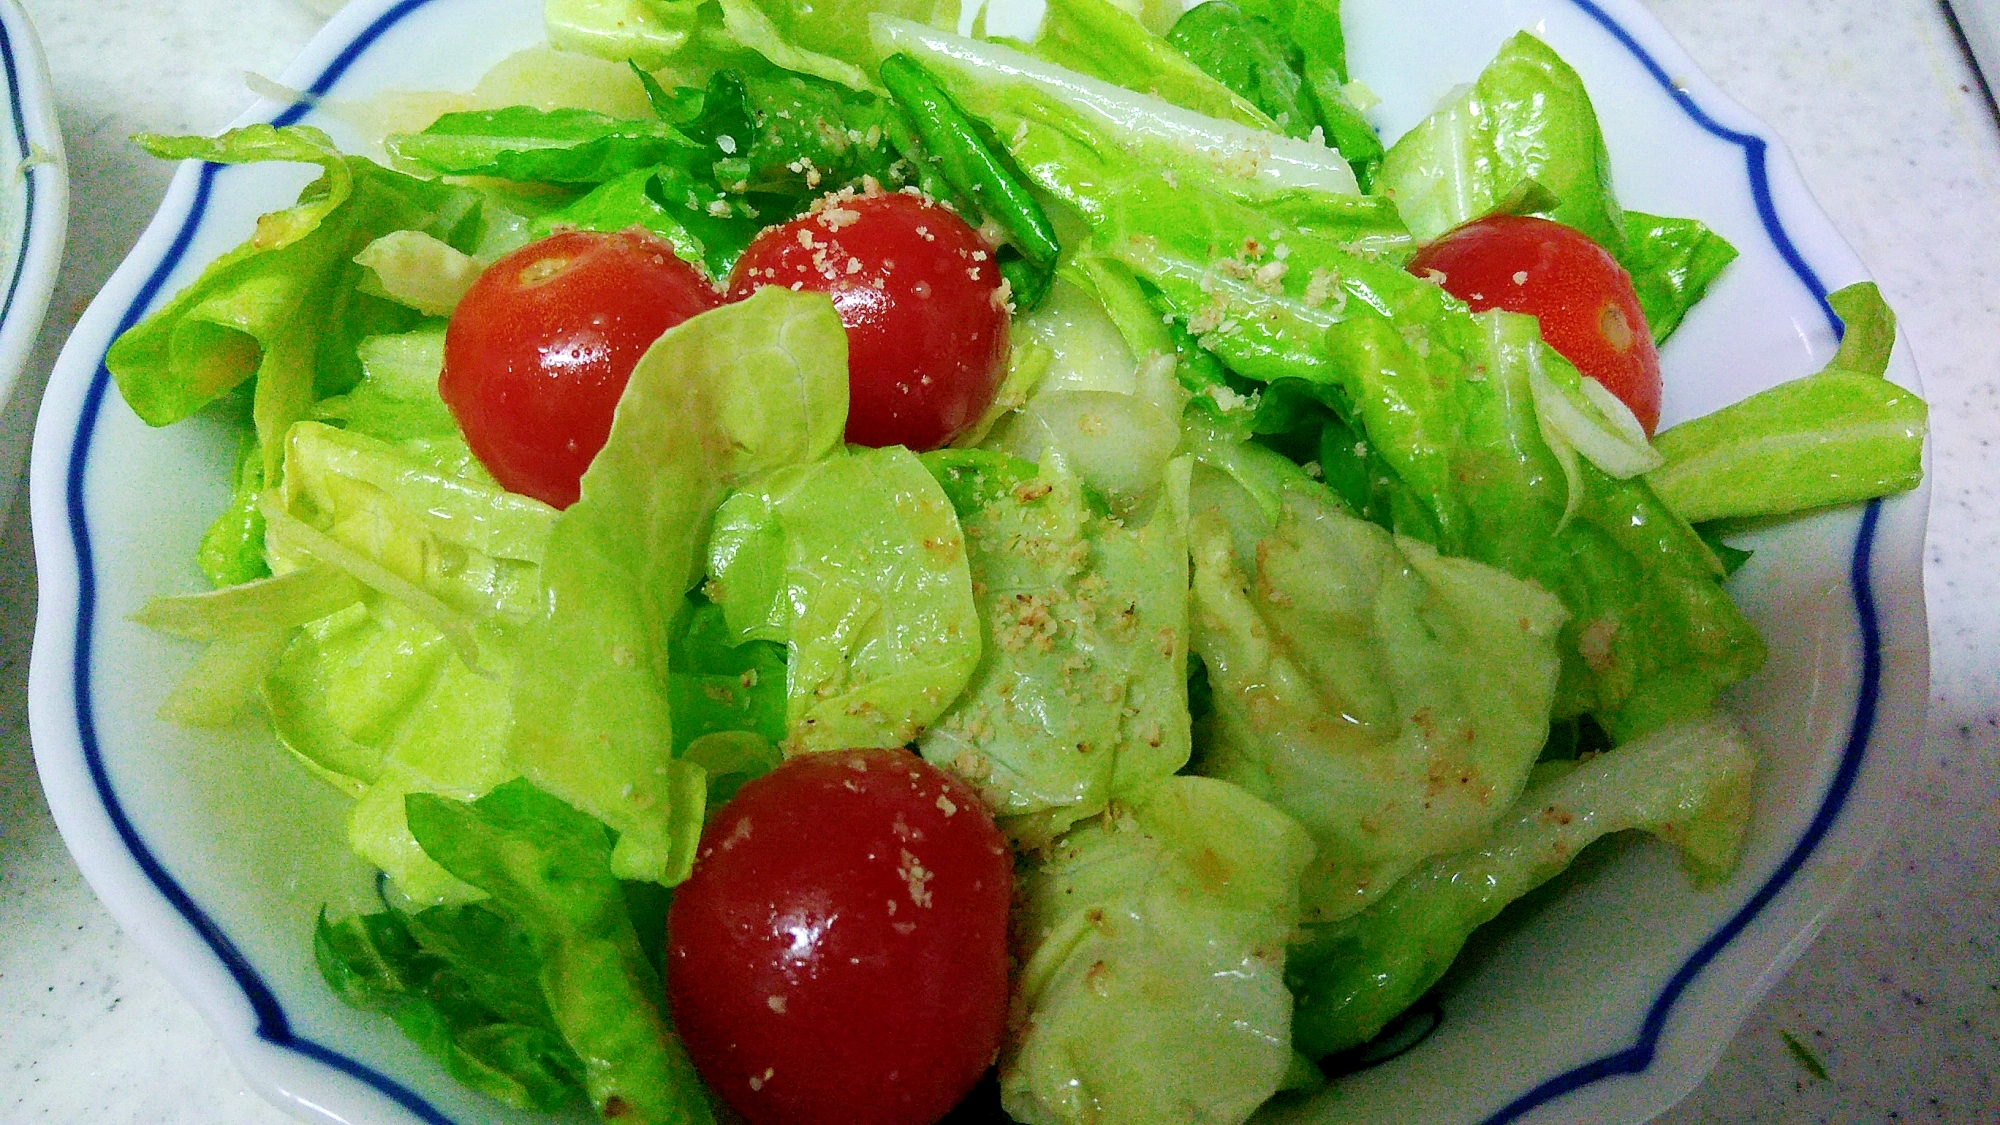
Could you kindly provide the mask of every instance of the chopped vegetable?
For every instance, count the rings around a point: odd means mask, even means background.
[[[112,347],[106,362],[137,415],[158,426],[201,412],[238,433],[227,503],[196,554],[216,590],[154,598],[135,620],[207,647],[161,713],[189,726],[232,723],[254,705],[297,761],[350,798],[348,845],[394,885],[379,913],[318,921],[312,943],[326,984],[349,1005],[383,1013],[450,1076],[511,1106],[650,1124],[941,1120],[970,1088],[982,1118],[1040,1125],[1237,1125],[1281,1092],[1318,1089],[1317,1059],[1367,1043],[1439,981],[1474,931],[1606,833],[1638,829],[1675,844],[1698,884],[1728,878],[1749,822],[1754,751],[1716,702],[1762,664],[1764,644],[1727,594],[1732,523],[1875,497],[1919,482],[1926,407],[1886,379],[1895,319],[1870,284],[1830,295],[1847,332],[1828,369],[1650,437],[1661,395],[1653,351],[1725,277],[1736,250],[1701,222],[1624,210],[1584,81],[1529,33],[1385,152],[1349,67],[1337,0],[1214,0],[1182,15],[1150,0],[1055,0],[1019,43],[934,0],[548,0],[553,44],[509,72],[539,76],[514,105],[483,98],[385,143],[405,176],[296,126],[144,142],[161,156],[315,164],[319,179]]]
[[[1140,805],[1087,822],[1059,840],[1023,882],[1016,925],[1020,977],[1015,1001],[1024,1023],[1000,1059],[1001,1100],[1011,1117],[1028,1125],[1080,1125],[1101,1120],[1180,1125],[1243,1120],[1279,1089],[1291,1066],[1289,999],[1283,981],[1283,945],[1298,908],[1298,878],[1312,851],[1307,835],[1283,813],[1230,784],[1200,777],[1174,777]]]
[[[524,781],[515,781],[470,804],[422,794],[408,797],[409,824],[422,848],[455,876],[489,893],[494,909],[520,929],[538,964],[537,975],[552,1023],[582,1063],[582,1084],[599,1116],[643,1125],[707,1125],[714,1120],[705,1092],[684,1050],[658,1011],[662,988],[656,968],[644,954],[620,885],[611,872],[611,835],[602,824]]]
[[[1506,811],[1498,828],[1476,846],[1432,858],[1362,913],[1309,931],[1286,970],[1299,999],[1295,1039],[1305,1053],[1317,1057],[1364,1043],[1440,978],[1474,928],[1496,916],[1504,906],[1564,870],[1584,846],[1607,833],[1640,829],[1676,845],[1696,880],[1715,882],[1733,870],[1747,817],[1755,758],[1741,729],[1730,719],[1708,718],[1635,740],[1580,764],[1555,762],[1539,768],[1535,781]]]
[[[1191,745],[1185,695],[1188,627],[1185,466],[1174,472],[1143,528],[1131,529],[1092,509],[1079,481],[1053,464],[1042,469],[1003,455],[971,452],[930,455],[926,464],[939,476],[964,526],[984,645],[978,668],[957,701],[918,743],[923,756],[971,782],[1014,840],[1028,846],[1043,845],[1080,820],[1102,813],[1113,800],[1132,804],[1187,763]]]
[[[1921,398],[1883,379],[1894,338],[1894,318],[1872,283],[1841,290],[1830,298],[1850,327],[1837,356],[1821,372],[1771,388],[1704,417],[1678,425],[1660,435],[1657,444],[1665,463],[1647,477],[1654,489],[1684,518],[1697,521],[1767,517],[1874,498],[1914,488],[1920,481],[1928,408]]]
[[[949,500],[914,455],[899,445],[879,450],[858,450],[769,475],[760,488],[738,492],[718,514],[710,549],[710,591],[739,637],[786,641],[789,651],[786,716],[787,748],[792,751],[902,746],[918,737],[965,689],[982,649],[964,543]]]
[[[701,535],[731,485],[772,469],[814,461],[833,448],[846,417],[845,334],[825,297],[771,288],[670,329],[634,369],[604,448],[583,478],[581,498],[556,520],[543,566],[543,614],[526,628],[512,693],[513,723],[507,750],[523,774],[618,831],[611,869],[621,878],[677,883],[687,872],[702,819],[702,769],[672,755],[672,722],[661,677],[668,669],[667,637],[701,571]]]

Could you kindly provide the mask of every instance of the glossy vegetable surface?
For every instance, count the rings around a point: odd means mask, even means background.
[[[900,749],[809,753],[746,785],[707,827],[692,877],[677,889],[669,922],[668,993],[678,1031],[710,1087],[754,1125],[928,1125],[952,1109],[990,1064],[1000,1044],[1008,1004],[1007,912],[1012,890],[1012,855],[976,795],[962,782]]]
[[[1660,383],[1658,356],[1629,276],[1607,251],[1578,231],[1549,220],[1526,216],[1498,215],[1464,224],[1428,245],[1411,260],[1410,271],[1430,277],[1477,312],[1495,308],[1536,316],[1546,342],[1629,407],[1650,436],[1659,421]]]
[[[508,254],[483,273],[459,303],[448,330],[440,391],[478,458],[503,486],[563,508],[577,500],[579,479],[605,441],[619,397],[637,360],[665,330],[720,303],[712,287],[665,243],[639,230],[612,234],[578,231],[556,234]]]
[[[955,213],[910,194],[894,193],[830,199],[807,215],[761,233],[736,264],[728,291],[734,300],[768,284],[828,293],[848,330],[851,401],[846,433],[848,442],[876,447],[900,444],[921,452],[942,446],[974,423],[991,401],[1006,367],[1008,309],[993,249]]]

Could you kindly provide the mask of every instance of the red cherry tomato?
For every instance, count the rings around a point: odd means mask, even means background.
[[[993,249],[955,213],[905,193],[830,198],[807,215],[761,233],[741,256],[730,277],[729,296],[734,301],[767,284],[829,293],[849,334],[850,408],[845,437],[851,443],[877,447],[900,444],[919,451],[941,447],[974,423],[989,405],[1006,368],[1008,315],[999,291],[1000,277]]]
[[[691,877],[676,889],[669,917],[667,975],[673,1021],[703,1079],[752,1125],[930,1125],[951,1110],[990,1065],[1001,1041],[1008,1000],[1007,914],[1012,888],[1012,856],[987,811],[966,785],[902,749],[837,751],[795,758],[745,787],[710,821]]]
[[[1540,218],[1503,215],[1477,220],[1445,234],[1419,252],[1407,267],[1417,275],[1442,274],[1441,286],[1479,312],[1494,307],[1538,317],[1544,341],[1629,407],[1650,436],[1659,420],[1661,385],[1657,354],[1628,274],[1603,248],[1573,228]]]
[[[668,329],[721,303],[720,294],[691,266],[677,258],[666,243],[638,229],[614,234],[580,231],[555,234],[512,252],[484,271],[456,307],[449,324],[439,389],[474,453],[502,486],[563,508],[577,500],[579,479],[606,439],[618,399],[639,357]]]

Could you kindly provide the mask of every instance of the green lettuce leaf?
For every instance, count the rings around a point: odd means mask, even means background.
[[[879,51],[870,34],[870,20],[879,16],[902,18],[946,29],[958,25],[959,0],[827,0],[807,5],[759,0],[720,0],[724,19],[724,37],[736,45],[758,52],[777,67],[835,82],[854,89],[881,92],[872,76],[878,61],[891,52]]]
[[[1005,143],[1022,171],[1089,218],[1103,210],[1089,184],[1102,186],[1107,172],[1131,178],[1184,179],[1253,199],[1300,190],[1319,196],[1357,193],[1352,171],[1338,153],[1318,145],[1199,114],[1023,54],[998,44],[977,42],[906,21],[876,16],[873,26],[884,53],[905,51],[923,65],[955,101]]]
[[[1143,519],[1156,505],[1179,443],[1178,411],[1165,409],[1141,395],[1111,391],[1048,389],[1034,396],[1011,421],[1002,438],[990,443],[1011,453],[1041,462],[1058,460],[1104,499],[1115,517]],[[1171,377],[1155,363],[1148,366],[1158,379],[1172,385]]]
[[[1714,413],[1665,430],[1655,441],[1667,464],[1646,478],[1666,503],[1683,518],[1699,521],[1769,517],[1866,500],[1912,489],[1920,483],[1928,410],[1922,398],[1881,378],[1831,368],[1815,375],[1774,387]]]
[[[263,684],[264,702],[279,741],[330,783],[353,797],[382,773],[384,753],[382,743],[433,679],[450,649],[441,634],[386,599],[376,607],[357,605],[314,622],[293,638]]]
[[[394,231],[373,241],[354,258],[366,270],[359,286],[363,292],[388,298],[428,317],[449,317],[485,268],[480,261],[433,236],[417,231]]]
[[[1754,555],[1755,551],[1734,547],[1721,537],[1726,533],[1726,527],[1714,523],[1695,525],[1695,530],[1721,564],[1726,576],[1732,576]]]
[[[706,557],[703,540],[711,518],[732,486],[759,473],[816,460],[837,447],[846,420],[846,332],[826,297],[767,286],[748,299],[698,316],[669,331],[641,358],[624,392],[606,444],[582,479],[580,499],[557,519],[542,567],[544,615],[526,629],[514,689],[510,754],[522,772],[552,793],[603,820],[619,834],[611,865],[620,878],[676,883],[686,875],[701,822],[703,784],[699,767],[671,756],[675,743],[667,696],[670,639]]]
[[[1167,466],[1180,445],[1180,418],[1188,399],[1170,336],[1132,274],[1116,261],[1085,253],[1063,266],[1040,307],[1014,321],[1015,346],[1043,348],[1048,362],[1020,411],[1000,422],[982,444],[1039,463],[1055,457],[1107,502],[1115,516],[1143,519],[1157,502]]]
[[[1760,666],[1764,647],[1718,584],[1719,568],[1698,537],[1638,479],[1617,480],[1579,456],[1559,457],[1536,404],[1535,382],[1548,380],[1566,401],[1585,393],[1573,367],[1545,348],[1531,318],[1473,317],[1437,287],[1396,268],[1399,221],[1369,212],[1386,200],[1250,186],[1217,170],[1190,169],[1169,185],[1156,169],[1126,175],[1110,132],[1082,144],[1086,118],[1068,116],[1060,129],[1028,127],[1009,144],[1023,170],[1089,220],[1098,243],[1154,290],[1179,326],[1237,375],[1266,383],[1297,379],[1342,427],[1322,429],[1350,492],[1367,495],[1369,515],[1450,555],[1482,561],[1557,593],[1571,613],[1563,632],[1559,716],[1590,712],[1621,737],[1706,712],[1716,692]],[[882,31],[945,77],[999,137],[1028,116],[1016,106],[1043,105],[1051,118],[1062,98],[1044,94],[1040,79],[985,76],[1016,63],[990,47],[885,23]]]
[[[1256,107],[1264,117],[1289,136],[1304,138],[1320,125],[1311,94],[1300,75],[1304,60],[1296,45],[1268,22],[1248,15],[1226,0],[1212,0],[1189,10],[1173,27],[1167,41],[1202,71]]]
[[[1720,587],[1712,555],[1640,478],[1617,480],[1575,455],[1560,456],[1537,403],[1539,381],[1566,401],[1588,394],[1574,368],[1544,346],[1532,318],[1469,314],[1436,286],[1352,251],[1339,238],[1276,218],[1282,210],[1182,186],[1172,193],[1140,181],[1100,194],[1102,243],[1158,292],[1173,316],[1234,373],[1269,383],[1295,380],[1342,425],[1325,428],[1321,450],[1370,517],[1453,556],[1470,557],[1540,583],[1563,599],[1571,614],[1562,642],[1564,672],[1557,713],[1591,712],[1622,737],[1707,711],[1715,692],[1755,670],[1764,655],[1760,640]],[[1219,263],[1208,247],[1245,247]]]
[[[1185,192],[1178,206],[1141,183],[1120,197],[1118,215],[1104,228],[1120,259],[1158,289],[1171,312],[1197,342],[1238,375],[1275,385],[1293,381],[1291,392],[1264,391],[1252,427],[1266,433],[1291,429],[1297,419],[1271,418],[1265,399],[1289,393],[1330,408],[1374,448],[1404,486],[1400,496],[1421,508],[1410,520],[1432,529],[1423,535],[1451,553],[1462,553],[1464,513],[1449,463],[1458,417],[1454,386],[1466,368],[1455,352],[1468,324],[1440,289],[1354,251],[1376,218],[1357,210],[1347,231],[1290,224],[1262,210],[1215,195]],[[1243,247],[1238,253],[1216,262],[1205,246]],[[1275,227],[1283,236],[1276,244],[1264,242]]]
[[[254,125],[215,138],[142,136],[139,141],[158,157],[229,163],[276,161],[318,164],[324,173],[304,189],[296,206],[261,217],[254,237],[210,264],[193,284],[113,343],[105,359],[125,399],[142,419],[157,427],[181,420],[255,374],[253,419],[264,457],[264,479],[276,480],[285,432],[323,395],[347,390],[360,375],[355,347],[366,336],[409,329],[420,317],[413,310],[357,289],[366,271],[352,257],[374,240],[395,230],[420,230],[469,253],[486,227],[484,198],[475,191],[393,173],[362,158],[342,156],[323,133],[307,127]]]
[[[871,75],[874,61],[867,52],[867,44],[861,44],[859,53],[851,49],[856,45],[830,27],[822,26],[813,29],[818,33],[805,41],[817,43],[832,34],[841,41],[830,45],[850,48],[847,52],[854,60],[800,46],[773,17],[773,11],[783,18],[795,11],[784,5],[773,5],[769,12],[756,0],[718,0],[723,17],[722,35],[731,44],[758,53],[776,67],[865,91],[880,91]],[[795,22],[787,17],[786,25]]]
[[[1031,344],[1048,350],[1048,363],[1037,384],[1037,391],[1107,391],[1133,395],[1139,391],[1137,373],[1142,351],[1127,336],[1126,331],[1099,296],[1092,276],[1074,263],[1057,273],[1043,302],[1034,310],[1016,318],[1010,333],[1015,346]],[[1157,314],[1148,309],[1141,314],[1153,329],[1161,328]],[[1111,269],[1121,269],[1115,261],[1103,263]]]
[[[267,577],[271,572],[264,555],[264,523],[258,500],[264,489],[264,455],[253,431],[245,430],[240,436],[236,462],[231,474],[231,497],[227,505],[204,532],[196,553],[197,565],[214,586],[223,587]]]
[[[519,622],[532,617],[539,606],[540,565],[558,514],[542,502],[502,489],[488,478],[462,476],[438,468],[404,448],[359,432],[302,420],[286,438],[286,473],[280,493],[286,514],[437,600],[453,613],[474,620],[492,617]],[[354,574],[373,585],[367,573]]]
[[[674,721],[675,754],[679,755],[697,740],[716,733],[735,732],[754,734],[773,746],[783,741],[786,729],[786,652],[782,645],[759,639],[737,643],[721,607],[704,601],[689,613],[687,628],[669,646],[668,698]]]
[[[779,744],[754,731],[725,730],[702,735],[691,742],[685,750],[685,758],[704,769],[708,783],[706,816],[712,820],[744,784],[776,768],[784,760]],[[776,712],[782,722],[782,708]]]
[[[1127,267],[1092,248],[1072,255],[1067,275],[1070,280],[1085,287],[1123,339],[1137,369],[1137,363],[1153,356],[1174,354],[1175,342],[1145,288]],[[1146,393],[1134,380],[1133,393]]]
[[[722,192],[673,166],[637,169],[607,181],[575,201],[538,219],[534,230],[541,235],[567,228],[617,233],[638,225],[672,245],[676,256],[707,271],[711,277],[724,277],[758,230],[757,220],[728,200]]]
[[[813,197],[860,183],[867,174],[886,184],[900,184],[896,151],[884,135],[895,115],[886,101],[872,93],[775,67],[751,53],[730,58],[730,67],[712,72],[705,88],[679,87],[670,93],[654,82],[648,89],[657,113],[707,149],[707,178],[727,193],[749,195],[767,212],[774,208],[769,196],[783,196],[790,212],[800,211]]]
[[[1280,131],[1303,138],[1311,124],[1295,130],[1271,106],[1207,66],[1205,58],[1191,56],[1183,39],[1155,37],[1134,14],[1107,0],[1051,0],[1031,49],[1036,56],[1058,65],[1204,115],[1259,129]]]
[[[819,195],[860,184],[867,175],[893,189],[905,181],[895,148],[888,140],[889,105],[872,95],[771,67],[753,56],[710,74],[706,87],[680,87],[670,92],[652,82],[656,112],[701,150],[676,162],[638,168],[607,180],[580,198],[537,219],[533,230],[539,235],[565,227],[610,231],[641,225],[673,245],[678,256],[705,268],[712,277],[724,277],[757,231],[804,211]]]
[[[1588,95],[1578,75],[1541,41],[1524,31],[1510,39],[1474,84],[1450,100],[1388,149],[1373,188],[1395,201],[1417,241],[1426,242],[1460,224],[1490,212],[1528,181],[1535,181],[1555,197],[1556,205],[1546,216],[1581,231],[1617,255],[1623,247],[1625,223],[1612,189],[1608,154]]]
[[[1489,313],[1473,319],[1479,337],[1463,345],[1485,378],[1460,384],[1464,428],[1450,462],[1461,479],[1480,483],[1464,491],[1468,556],[1538,583],[1561,598],[1570,613],[1560,644],[1565,666],[1555,714],[1591,713],[1618,740],[1630,739],[1666,724],[1697,719],[1708,711],[1718,691],[1759,669],[1765,654],[1763,642],[1721,585],[1722,569],[1693,530],[1641,476],[1617,481],[1581,460],[1572,479],[1543,439],[1530,381],[1534,367],[1575,380],[1574,371],[1544,346],[1531,319]]]
[[[1286,366],[1324,367],[1310,340],[1336,318],[1352,276],[1396,269],[1367,259],[1401,260],[1412,246],[1392,202],[1356,194],[1352,172],[1338,154],[1321,146],[1203,117],[990,44],[976,43],[885,19],[876,25],[885,42],[920,60],[961,105],[1008,145],[1014,162],[1047,193],[1086,220],[1100,248],[1163,293],[1187,329],[1247,376],[1272,379]],[[1246,306],[1244,317],[1220,315],[1233,300]],[[1407,280],[1391,280],[1390,289],[1409,290]]]
[[[329,615],[363,599],[364,587],[347,575],[327,566],[313,566],[201,594],[153,597],[132,619],[136,623],[181,638],[209,641],[261,632],[291,629]]]
[[[735,137],[737,152],[724,155],[712,168],[716,181],[728,191],[758,196],[773,195],[796,201],[792,209],[801,210],[814,196],[858,184],[869,174],[886,185],[900,186],[898,154],[885,135],[893,112],[889,103],[875,95],[783,70],[746,67],[740,70],[744,112],[749,124],[748,135]]]
[[[1303,897],[1306,920],[1323,924],[1353,915],[1428,856],[1470,845],[1519,793],[1546,740],[1560,664],[1555,640],[1566,611],[1539,587],[1477,562],[1442,557],[1424,543],[1392,535],[1341,510],[1331,493],[1275,454],[1246,446],[1221,458],[1254,492],[1211,467],[1198,472],[1190,528],[1194,563],[1195,651],[1206,668],[1216,714],[1200,763],[1202,773],[1237,784],[1295,817],[1314,837],[1318,851],[1305,876]]]
[[[420,132],[390,135],[383,144],[391,156],[435,173],[488,176],[511,180],[575,184],[601,184],[627,172],[698,157],[700,146],[662,119],[620,119],[590,110],[570,108],[543,110],[523,105],[505,108],[444,114]]]
[[[1282,981],[1284,950],[1297,910],[1298,878],[1313,850],[1307,835],[1280,811],[1223,782],[1185,776],[1171,778],[1137,809],[1116,811],[1078,826],[1026,868],[1017,891],[1016,954],[1023,966],[1014,999],[1018,1015],[1000,1059],[1001,1099],[1010,1117],[1027,1125],[1077,1125],[1104,1120],[1155,1124],[1240,1122],[1278,1090],[1290,1066],[1290,998]]]
[[[309,623],[297,631],[262,681],[260,695],[274,732],[286,748],[324,780],[357,800],[349,813],[347,837],[355,853],[390,876],[408,899],[420,903],[464,902],[480,895],[432,862],[417,845],[404,819],[404,795],[424,791],[470,800],[517,775],[504,748],[509,721],[506,635],[489,628],[480,630],[482,666],[477,672],[461,660],[444,633],[394,599],[376,596]]]
[[[1302,54],[1302,76],[1313,97],[1327,141],[1348,158],[1363,189],[1373,190],[1374,177],[1386,154],[1380,138],[1363,111],[1377,100],[1363,87],[1350,83],[1345,50],[1345,40],[1338,0],[1297,0],[1293,6],[1288,31]]]
[[[796,751],[905,745],[936,720],[963,690],[980,658],[981,640],[964,540],[950,502],[913,453],[898,446],[849,453],[780,473],[735,501],[719,519],[710,554],[711,592],[743,634],[785,640],[789,653],[786,712],[788,748]]]
[[[650,71],[667,65],[700,29],[704,0],[544,0],[544,22],[549,45],[557,50],[591,55],[620,62],[629,61]]]
[[[705,1090],[659,1008],[662,985],[636,934],[623,890],[611,871],[612,835],[601,823],[520,779],[469,804],[420,793],[407,798],[409,824],[427,854],[457,877],[489,894],[491,908],[520,928],[540,965],[537,977],[554,1026],[582,1062],[583,1084],[599,1116],[644,1125],[705,1125],[713,1120]]]
[[[356,349],[363,376],[346,394],[323,399],[314,406],[313,418],[338,425],[350,433],[395,443],[412,452],[451,447],[442,457],[425,458],[440,468],[457,464],[456,448],[464,445],[456,422],[437,390],[442,370],[446,321],[432,320],[407,333],[365,338]]]
[[[1624,240],[1619,262],[1628,272],[1656,344],[1664,343],[1724,269],[1737,257],[1736,249],[1697,220],[1668,218],[1631,211],[1624,212]]]
[[[161,719],[189,728],[220,728],[234,725],[243,718],[256,698],[258,686],[292,638],[290,632],[278,630],[222,639],[208,644],[156,712]]]
[[[1893,311],[1882,297],[1876,283],[1862,281],[1828,294],[1827,301],[1841,320],[1843,329],[1841,346],[1829,367],[1882,378],[1886,375],[1895,339],[1896,321]]]
[[[1894,336],[1894,317],[1871,282],[1835,293],[1836,308],[1854,324],[1835,359],[1821,372],[1767,389],[1713,413],[1662,431],[1655,442],[1666,463],[1646,479],[1673,510],[1689,521],[1769,517],[1874,498],[1912,489],[1920,483],[1928,410],[1922,398],[1883,379]]]
[[[278,576],[261,578],[206,593],[152,598],[131,620],[177,637],[206,642],[206,647],[159,708],[160,717],[185,727],[221,727],[235,724],[258,696],[259,686],[281,658],[300,626],[343,609],[363,599],[366,590],[347,574],[329,567],[311,565]]]
[[[1286,975],[1299,997],[1293,1034],[1300,1051],[1315,1058],[1364,1043],[1441,978],[1471,933],[1510,903],[1564,870],[1585,846],[1610,833],[1640,829],[1675,844],[1698,883],[1724,879],[1734,867],[1750,812],[1754,755],[1741,729],[1730,719],[1708,718],[1664,729],[1581,763],[1555,763],[1538,770],[1536,781],[1512,804],[1492,834],[1475,845],[1431,859],[1363,913],[1314,931],[1294,951]]]
[[[314,958],[330,990],[353,1007],[388,1013],[404,1034],[462,1084],[522,1109],[555,1111],[582,1100],[583,1065],[557,1031],[533,982],[539,966],[522,930],[482,906],[425,911],[424,932],[450,934],[453,957],[442,956],[426,948],[411,932],[416,921],[389,911],[331,922],[322,911],[314,932]]]
[[[1316,127],[1323,140],[1346,156],[1362,189],[1369,190],[1384,155],[1382,142],[1363,112],[1377,100],[1365,87],[1350,83],[1338,0],[1237,0],[1213,0],[1183,12],[1169,34],[1169,40],[1199,66],[1275,118],[1281,117],[1290,136],[1311,137]]]
[[[423,690],[411,702],[383,745],[383,768],[360,795],[350,815],[347,840],[356,854],[388,874],[408,901],[427,904],[456,903],[480,897],[480,893],[445,871],[418,845],[407,822],[405,797],[416,792],[469,801],[518,776],[505,747],[511,718],[505,679],[512,666],[488,658],[487,667],[477,672],[453,655],[446,655]]]
[[[1077,479],[1054,464],[1036,466],[984,450],[930,453],[924,458],[960,513],[985,643],[977,669],[963,695],[918,744],[924,758],[960,774],[979,791],[1009,836],[1024,846],[1039,846],[1115,801],[1132,804],[1186,764],[1189,754],[1186,678],[1188,625],[1185,461],[1174,471],[1143,526],[1128,528],[1091,508]]]

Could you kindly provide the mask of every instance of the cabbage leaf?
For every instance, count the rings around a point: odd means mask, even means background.
[[[525,629],[513,690],[509,753],[521,772],[555,795],[598,817],[619,834],[611,865],[620,878],[676,883],[687,873],[701,820],[704,784],[699,767],[672,755],[674,740],[667,693],[670,639],[703,568],[707,524],[731,489],[757,474],[818,459],[837,447],[846,420],[846,333],[826,296],[766,286],[747,300],[707,312],[670,330],[640,359],[622,397],[606,444],[582,479],[580,499],[557,518],[542,566],[542,612]]]
[[[612,873],[612,834],[598,821],[520,779],[469,803],[417,793],[408,798],[408,820],[423,849],[454,875],[488,893],[492,908],[521,928],[539,966],[537,977],[552,1023],[583,1064],[582,1083],[600,1117],[644,1125],[707,1125],[714,1120],[706,1091],[660,1009],[661,980],[638,938],[623,889]]]
[[[1367,910],[1334,925],[1314,929],[1292,955],[1287,975],[1299,998],[1293,1035],[1301,1051],[1315,1058],[1364,1043],[1441,978],[1474,929],[1497,916],[1506,905],[1563,871],[1585,846],[1610,833],[1639,829],[1678,846],[1690,874],[1702,885],[1719,881],[1733,871],[1750,814],[1754,753],[1734,720],[1710,717],[1664,729],[1583,762],[1544,765],[1490,835],[1472,845],[1429,860]]]
[[[1282,980],[1285,949],[1297,913],[1299,876],[1313,849],[1310,839],[1289,817],[1232,785],[1205,778],[1177,775],[1135,808],[1120,807],[1076,827],[1028,867],[1017,890],[1016,953],[1023,966],[1015,994],[1015,1017],[1000,1060],[1001,1100],[1010,1117],[1027,1125],[1082,1125],[1103,1120],[1167,1125],[1243,1121],[1281,1087],[1292,1061],[1289,995]]]
[[[918,744],[923,757],[962,776],[979,791],[1010,836],[1025,846],[1039,846],[1115,801],[1135,804],[1188,760],[1186,461],[1172,468],[1143,526],[1129,528],[1094,510],[1077,478],[1052,461],[1039,468],[993,452],[967,451],[927,455],[963,524],[984,644],[978,667],[963,695]]]
[[[788,645],[786,725],[788,746],[797,751],[904,745],[917,737],[959,696],[979,662],[982,644],[963,536],[949,500],[915,455],[900,446],[865,449],[772,474],[762,487],[733,496],[719,516],[710,551],[710,595],[723,606],[740,638],[782,640]]]
[[[1555,639],[1566,612],[1551,594],[1485,564],[1443,557],[1423,542],[1397,537],[1344,511],[1330,492],[1276,455],[1245,448],[1234,456],[1265,485],[1263,503],[1224,473],[1206,467],[1198,473],[1189,532],[1194,557],[1195,650],[1206,668],[1216,713],[1199,763],[1202,773],[1232,782],[1292,815],[1313,835],[1318,850],[1303,882],[1304,918],[1321,925],[1361,911],[1427,856],[1471,845],[1519,793],[1546,740],[1560,665]]]

